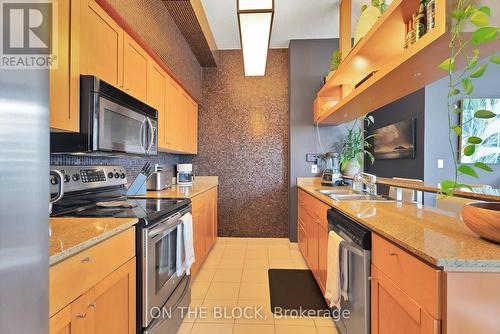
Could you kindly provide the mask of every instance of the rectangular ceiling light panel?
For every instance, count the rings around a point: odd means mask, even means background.
[[[273,0],[238,0],[238,13],[240,33],[243,55],[245,76],[261,76],[265,75],[268,48],[269,46],[273,14]]]

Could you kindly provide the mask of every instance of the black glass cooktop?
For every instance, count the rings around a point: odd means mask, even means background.
[[[120,198],[112,200],[123,202],[127,207],[120,206],[102,207],[95,204],[89,204],[81,206],[66,207],[65,209],[54,212],[52,216],[79,217],[110,217],[121,218],[136,217],[143,220],[143,222],[150,222],[177,211],[190,204],[190,199],[142,199]],[[101,201],[105,203],[110,201]]]

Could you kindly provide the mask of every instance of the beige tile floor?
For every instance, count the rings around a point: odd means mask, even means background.
[[[184,321],[177,333],[182,334],[255,334],[337,334],[334,323],[330,318],[282,318],[274,317],[270,308],[270,299],[267,269],[272,268],[308,269],[296,243],[290,243],[288,239],[266,238],[218,238],[217,242],[198,273],[192,284],[192,300],[190,310],[198,310],[197,314],[192,313]],[[224,308],[230,312],[236,306],[240,306],[236,310],[247,310],[249,317],[232,317],[229,313],[227,317],[214,316],[214,307]],[[260,313],[264,317],[251,317],[253,307],[262,308]]]

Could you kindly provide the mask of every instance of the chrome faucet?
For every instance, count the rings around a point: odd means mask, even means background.
[[[377,195],[376,175],[368,174],[368,173],[361,172],[354,175],[353,180],[352,188],[356,191],[367,192],[368,194]]]

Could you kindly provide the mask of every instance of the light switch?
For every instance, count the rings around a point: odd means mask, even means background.
[[[313,174],[317,174],[318,172],[318,165],[314,164],[312,165],[311,166],[311,173]]]
[[[442,159],[438,159],[437,162],[437,168],[440,169],[444,168],[444,160]]]

